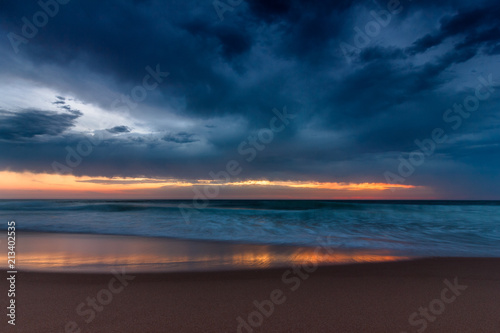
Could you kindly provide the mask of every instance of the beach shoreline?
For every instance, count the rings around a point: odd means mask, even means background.
[[[385,249],[360,249],[336,248],[319,243],[317,247],[307,246],[281,245],[182,239],[159,237],[65,233],[26,232],[21,230],[16,234],[17,268],[24,271],[52,272],[108,273],[114,270],[126,270],[130,272],[168,272],[248,269],[282,267],[308,262],[320,265],[407,260],[415,257]],[[0,262],[0,268],[4,270],[7,260]]]
[[[139,273],[117,272],[113,274],[18,272],[17,277],[17,320],[15,328],[2,322],[2,332],[412,332],[425,328],[422,332],[500,332],[500,258],[425,258],[406,261],[325,266],[307,266],[245,270],[165,273]],[[419,312],[426,307],[428,319]],[[96,310],[88,302],[94,298]],[[2,299],[2,309],[7,306]]]
[[[390,251],[358,250],[319,246],[311,247],[249,244],[230,242],[188,240],[153,237],[27,232],[17,231],[15,285],[15,326],[8,324],[8,315],[0,326],[2,332],[60,332],[69,333],[98,332],[337,332],[500,332],[500,258],[470,257],[406,257]],[[3,270],[6,292],[9,285],[7,269]],[[7,299],[2,298],[2,308],[9,312]]]

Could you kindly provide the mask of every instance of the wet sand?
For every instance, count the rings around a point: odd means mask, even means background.
[[[127,275],[66,273],[18,272],[16,296],[17,314],[15,328],[8,325],[5,314],[0,325],[0,332],[239,332],[418,332],[492,332],[500,332],[500,258],[429,258],[410,261],[324,266],[316,267],[312,264],[290,268],[279,268],[227,271],[131,274]],[[1,307],[6,311],[6,298],[1,296]],[[2,295],[7,293],[7,283],[2,283]]]
[[[171,238],[84,234],[50,233],[18,232],[16,241],[17,268],[26,271],[77,272],[108,273],[114,270],[125,269],[129,272],[170,272],[220,270],[284,267],[305,262],[313,262],[319,265],[406,260],[408,256],[389,250],[350,250],[338,248],[268,245],[177,239]],[[5,268],[6,260],[0,261],[0,268]]]

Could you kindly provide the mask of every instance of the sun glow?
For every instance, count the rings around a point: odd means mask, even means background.
[[[222,183],[212,180],[194,180],[172,179],[138,177],[134,178],[115,178],[81,176],[40,173],[0,171],[0,197],[8,197],[9,193],[25,193],[19,196],[26,198],[30,195],[37,198],[56,193],[58,197],[64,197],[64,192],[69,196],[80,193],[94,193],[112,196],[117,195],[126,195],[142,197],[148,197],[147,193],[156,191],[154,197],[161,197],[160,190],[168,191],[171,197],[183,198],[192,196],[191,189],[197,187],[218,186],[222,189],[229,189],[240,194],[250,191],[262,193],[261,198],[271,190],[292,191],[299,197],[302,192],[304,197],[309,198],[314,191],[327,192],[378,193],[389,190],[411,190],[420,188],[419,186],[381,183],[358,183],[336,182],[252,180],[226,182]]]
[[[344,190],[356,191],[357,190],[385,190],[393,188],[406,188],[404,189],[416,188],[416,186],[410,185],[380,183],[355,183],[333,182],[315,182],[293,181],[279,181],[257,180],[247,180],[249,181],[228,183],[224,185],[243,186],[249,186],[253,185],[262,186],[281,186],[299,188],[314,188],[321,189]]]

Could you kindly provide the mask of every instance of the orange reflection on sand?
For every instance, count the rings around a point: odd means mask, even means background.
[[[104,256],[85,256],[72,253],[63,254],[47,253],[32,253],[28,254],[24,254],[19,257],[19,262],[18,267],[26,269],[55,268],[60,268],[84,266],[118,266],[122,265],[129,266],[136,266],[138,267],[150,264],[160,264],[184,262],[190,258],[186,256],[182,257],[164,257],[152,254],[150,255],[143,254],[122,256],[123,257],[110,255]]]
[[[320,265],[335,264],[391,261],[409,259],[406,257],[401,257],[382,253],[378,254],[358,252],[354,253],[329,253],[328,249],[317,248],[317,250],[311,249],[301,249],[287,253],[283,253],[255,251],[240,252],[217,255],[175,255],[147,253],[122,255],[118,254],[110,255],[99,255],[89,256],[83,253],[55,253],[51,252],[43,253],[25,253],[18,258],[18,266],[22,269],[34,270],[47,269],[61,270],[66,268],[107,267],[125,266],[129,269],[151,268],[161,266],[176,266],[195,267],[200,269],[224,267],[231,268],[264,268],[287,265],[295,265],[307,263]]]
[[[351,263],[358,262],[356,263],[372,262],[395,261],[409,259],[409,257],[406,257],[390,255],[387,251],[381,251],[380,253],[366,252],[342,253],[344,252],[336,253],[329,253],[335,250],[324,248],[317,251],[297,254],[293,257],[293,262],[299,263],[308,262],[319,264],[328,264]]]
[[[119,236],[76,234],[39,233],[19,232],[17,239],[18,248],[16,265],[19,269],[32,270],[64,271],[68,270],[79,271],[95,271],[108,272],[121,266],[129,271],[177,271],[248,268],[263,268],[312,263],[321,265],[389,261],[409,259],[408,257],[398,256],[388,250],[358,251],[319,247],[279,246],[186,240],[163,238],[150,238],[130,236]],[[7,259],[0,261],[0,266],[6,263]]]

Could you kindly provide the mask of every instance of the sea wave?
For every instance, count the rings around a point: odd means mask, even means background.
[[[246,200],[220,200],[207,202],[202,209],[188,210],[189,220],[177,206],[193,205],[191,200],[140,200],[130,201],[108,200],[0,200],[0,217],[5,220],[16,220],[19,231],[32,231],[129,235],[165,237],[273,244],[287,244],[315,246],[319,242],[334,247],[364,249],[389,249],[419,255],[500,256],[500,202],[411,201],[328,201]]]

